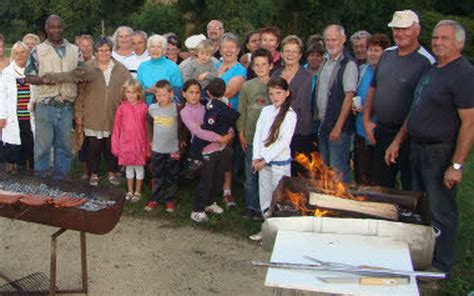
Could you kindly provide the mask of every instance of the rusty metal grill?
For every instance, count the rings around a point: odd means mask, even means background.
[[[49,294],[50,286],[50,282],[48,277],[44,273],[38,272],[29,275],[25,277],[15,280],[1,286],[0,287],[0,295],[26,295],[30,296],[43,295]]]
[[[0,173],[0,197],[4,200],[0,201],[0,216],[57,227],[61,228],[51,235],[51,253],[50,278],[48,279],[44,274],[36,273],[16,281],[11,281],[6,285],[0,287],[0,295],[38,295],[62,293],[87,293],[88,289],[87,276],[86,237],[84,233],[105,234],[111,231],[119,221],[123,210],[124,202],[124,194],[121,190],[113,189],[92,187],[78,182],[70,181],[61,181],[38,179],[26,174],[8,175]],[[56,262],[57,238],[67,230],[75,230],[80,232],[80,247],[82,284],[80,289],[67,289],[59,290],[56,285]],[[60,203],[61,199],[87,200],[76,207],[70,203]]]

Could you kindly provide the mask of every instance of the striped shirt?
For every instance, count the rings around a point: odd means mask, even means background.
[[[28,109],[28,107],[31,97],[30,85],[26,80],[25,78],[18,78],[16,79],[17,91],[17,114],[18,120],[30,120],[30,113]]]

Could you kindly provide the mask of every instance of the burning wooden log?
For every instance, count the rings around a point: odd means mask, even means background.
[[[309,192],[309,204],[318,208],[331,210],[335,210],[365,215],[373,217],[386,219],[396,221],[398,221],[399,217],[398,210],[396,206],[392,204],[379,202],[361,201],[337,197],[330,195],[313,192]]]

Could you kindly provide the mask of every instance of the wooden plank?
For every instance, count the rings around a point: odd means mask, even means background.
[[[399,217],[398,214],[398,210],[396,206],[392,204],[375,202],[363,201],[358,201],[349,199],[341,198],[334,196],[313,192],[309,192],[309,204],[316,207],[325,209],[336,210],[342,210],[342,211],[358,213],[373,217],[382,218],[395,221],[398,221]]]

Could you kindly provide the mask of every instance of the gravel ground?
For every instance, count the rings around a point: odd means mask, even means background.
[[[167,221],[140,219],[123,216],[114,230],[106,235],[87,235],[87,249],[89,280],[89,295],[267,295],[271,295],[271,289],[263,287],[266,270],[253,267],[249,262],[256,259],[266,260],[271,256],[260,247],[243,238],[238,238],[227,234],[208,232],[197,227],[176,227]],[[55,232],[56,228],[2,218],[0,216],[0,272],[13,279],[20,278],[35,272],[43,272],[49,276],[49,267],[50,235]],[[58,238],[58,285],[62,288],[74,288],[80,286],[79,235],[76,231],[68,231]]]

